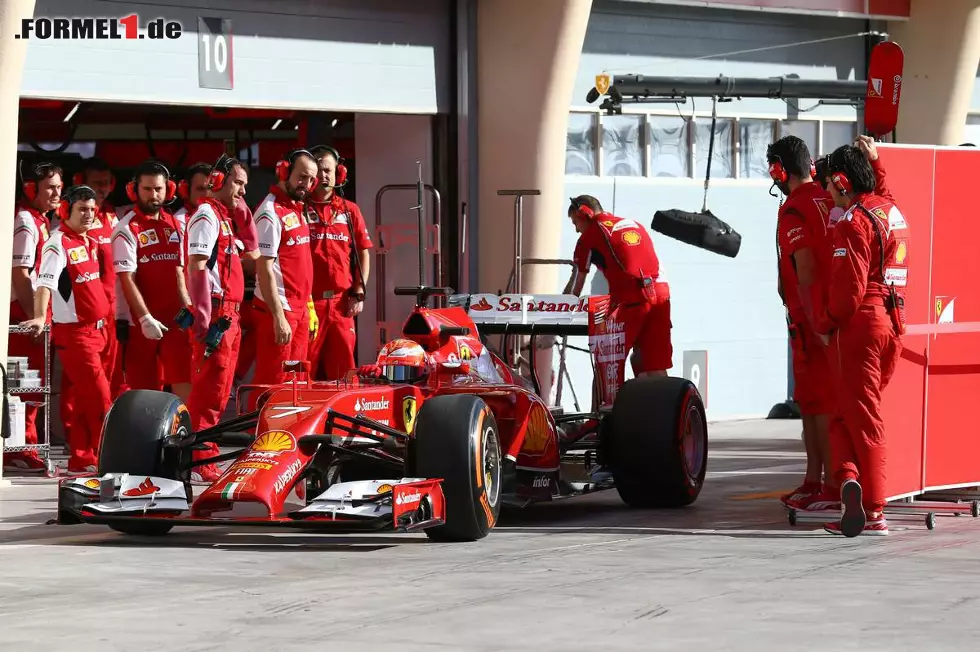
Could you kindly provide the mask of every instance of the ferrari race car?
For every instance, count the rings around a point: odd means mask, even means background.
[[[687,506],[696,500],[706,475],[707,429],[702,400],[694,384],[682,378],[650,377],[622,381],[626,354],[621,326],[605,318],[602,297],[507,295],[453,295],[449,288],[397,288],[395,294],[417,296],[416,306],[403,326],[403,337],[385,347],[387,358],[379,377],[361,377],[354,373],[339,382],[308,382],[306,363],[286,363],[293,379],[283,385],[245,387],[238,400],[248,411],[207,431],[191,432],[188,409],[172,394],[150,391],[128,391],[115,402],[105,420],[97,478],[64,479],[59,489],[58,522],[101,524],[128,535],[163,535],[176,526],[277,526],[333,532],[422,531],[439,542],[482,539],[495,527],[503,503],[521,506],[615,488],[626,503],[638,508]],[[567,414],[542,400],[532,362],[530,382],[517,375],[488,344],[494,335],[542,336],[589,336],[597,407],[592,412]],[[206,488],[191,484],[191,469],[204,463],[232,461],[219,479]],[[412,376],[396,363],[401,351],[414,347],[425,352],[423,372]],[[209,441],[235,450],[195,461],[191,455]],[[427,307],[434,295],[448,307]],[[595,468],[603,468],[605,479],[596,479]]]

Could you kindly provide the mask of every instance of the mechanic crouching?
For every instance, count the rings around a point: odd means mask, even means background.
[[[827,305],[817,321],[817,331],[829,346],[836,386],[838,411],[830,428],[832,465],[840,490],[843,512],[840,521],[825,525],[828,532],[848,536],[888,534],[888,527],[883,512],[886,502],[886,442],[881,410],[881,395],[894,373],[902,348],[901,337],[905,327],[904,297],[908,274],[909,234],[906,220],[890,197],[875,194],[876,176],[875,153],[864,143],[860,146],[843,146],[828,156],[829,190],[836,204],[847,211],[833,229],[833,253]]]
[[[70,403],[73,419],[66,433],[70,455],[67,468],[70,473],[96,472],[102,425],[111,402],[108,361],[109,306],[101,278],[111,263],[103,258],[99,243],[87,234],[96,219],[96,193],[88,186],[76,186],[68,191],[68,214],[43,248],[33,311],[34,317],[20,325],[37,335],[41,333],[45,324],[50,302],[53,298],[53,335],[56,351],[66,376],[72,378],[71,391],[66,395],[63,388],[63,401]]]

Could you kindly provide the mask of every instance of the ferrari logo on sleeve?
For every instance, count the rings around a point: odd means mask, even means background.
[[[609,90],[611,86],[611,78],[609,74],[604,72],[595,76],[595,87],[600,95],[605,95]]]
[[[402,415],[404,430],[408,433],[412,433],[414,428],[415,422],[417,415],[417,402],[415,396],[410,396],[403,399],[402,406]]]

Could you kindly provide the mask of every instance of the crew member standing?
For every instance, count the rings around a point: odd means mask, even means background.
[[[9,321],[13,325],[33,317],[38,269],[40,265],[42,248],[49,238],[50,223],[45,214],[59,207],[63,183],[63,171],[49,162],[31,166],[22,181],[21,194],[15,209],[13,233],[12,282]],[[24,334],[10,334],[8,338],[8,356],[28,357],[30,367],[41,372],[42,384],[48,384],[44,369],[45,355],[43,342]],[[34,450],[3,454],[4,470],[38,473],[46,471],[46,464]],[[30,403],[25,406],[25,440],[28,445],[36,445],[38,441],[36,421],[39,406]]]
[[[103,421],[111,404],[109,383],[106,373],[106,357],[109,308],[105,291],[100,279],[109,265],[101,256],[101,247],[88,233],[97,216],[96,192],[85,186],[74,186],[68,193],[68,218],[59,225],[43,248],[33,311],[34,318],[21,325],[38,335],[45,325],[50,301],[53,308],[53,334],[56,350],[66,376],[72,378],[72,390],[67,400],[72,403],[73,420],[66,437],[70,451],[67,471],[75,473],[96,472]]]
[[[110,324],[114,323],[116,308],[116,276],[111,264],[112,257],[111,234],[118,222],[117,210],[109,198],[115,188],[116,180],[112,170],[105,161],[94,157],[86,160],[83,169],[74,179],[74,185],[85,185],[95,192],[98,206],[95,220],[87,235],[97,241],[101,249],[102,260],[109,262],[102,278],[110,310],[106,317]],[[114,398],[126,389],[123,371],[123,362],[120,343],[115,328],[109,328],[107,332],[108,342],[108,361],[110,372],[110,388]],[[127,192],[129,199],[135,202],[135,198]],[[70,415],[63,415],[63,419],[70,419]]]
[[[310,232],[304,213],[303,202],[318,180],[317,162],[311,153],[305,150],[293,150],[276,164],[278,182],[255,211],[255,221],[260,257],[256,264],[257,284],[253,305],[256,334],[256,361],[253,382],[257,384],[276,384],[284,381],[283,362],[289,360],[306,360],[309,342],[309,313],[307,308],[313,283],[313,267],[310,245]]]
[[[312,297],[317,331],[309,352],[313,378],[319,380],[338,380],[355,366],[354,350],[356,343],[355,317],[362,312],[366,285],[370,275],[370,250],[373,246],[359,207],[335,192],[346,183],[346,168],[342,165],[339,153],[332,147],[321,145],[311,149],[319,164],[319,183],[312,193],[309,216],[314,268]]]
[[[186,403],[190,390],[191,347],[189,333],[175,326],[175,319],[182,309],[190,304],[185,282],[182,238],[179,223],[162,208],[164,203],[173,199],[176,187],[164,167],[149,161],[138,168],[135,175],[135,206],[119,223],[112,233],[113,261],[130,326],[126,344],[124,365],[127,385],[132,389],[163,390],[165,384]]]
[[[626,350],[638,349],[640,354],[630,357],[635,377],[666,374],[673,365],[672,356],[669,285],[661,275],[661,268],[652,240],[644,227],[634,221],[618,217],[604,211],[596,197],[583,195],[571,199],[568,214],[580,236],[575,247],[574,258],[576,269],[564,292],[580,295],[592,264],[596,264],[603,272],[608,282],[610,299],[626,329]]]
[[[241,260],[229,212],[244,195],[248,179],[245,165],[234,158],[224,157],[214,166],[209,182],[210,196],[202,201],[187,223],[187,277],[194,321],[192,327],[192,374],[190,395],[187,402],[194,432],[217,425],[229,399],[240,340],[239,311],[244,292]],[[201,482],[213,482],[221,474],[213,463],[194,468],[192,479]],[[218,453],[217,445],[210,443],[207,451],[194,451],[195,460],[206,459]]]
[[[839,485],[843,512],[840,521],[827,524],[828,532],[853,537],[862,533],[880,535],[889,532],[883,512],[886,500],[886,442],[881,410],[881,395],[893,374],[902,349],[901,337],[905,327],[904,296],[908,276],[909,232],[905,218],[893,201],[875,193],[876,181],[875,166],[868,160],[873,154],[866,145],[838,147],[828,158],[829,190],[836,204],[847,211],[833,230],[833,254],[827,305],[817,320],[817,331],[830,345],[830,358],[834,364],[839,426],[831,429],[832,467]]]
[[[252,238],[257,237],[253,214],[244,199],[240,199],[231,213],[232,222],[237,236],[241,242],[244,283],[244,295],[240,315],[240,326],[242,333],[238,359],[236,366],[234,384],[240,384],[255,362],[257,347],[257,336],[254,306],[254,298],[256,287],[256,267],[259,257],[258,242]]]
[[[812,177],[812,158],[804,141],[796,136],[787,136],[768,146],[767,159],[773,184],[787,197],[779,210],[777,225],[778,286],[786,311],[791,345],[794,380],[794,399],[801,411],[807,464],[803,485],[781,498],[786,507],[807,510],[832,509],[838,507],[838,493],[829,468],[829,423],[834,410],[833,384],[824,346],[815,331],[815,321],[825,302],[830,269],[831,247],[828,224],[835,201]]]

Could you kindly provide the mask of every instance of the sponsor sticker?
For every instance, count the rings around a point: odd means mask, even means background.
[[[376,493],[380,495],[380,494],[391,493],[393,489],[392,485],[387,483],[381,485],[377,488]]]
[[[622,240],[629,246],[636,246],[640,244],[641,238],[640,234],[635,231],[631,230],[625,232],[622,236]]]
[[[417,401],[414,396],[410,396],[403,399],[402,406],[403,427],[406,433],[412,433],[413,431],[417,415]]]
[[[290,464],[277,479],[274,484],[274,489],[276,493],[281,493],[297,475],[303,466],[302,460],[297,459]]]
[[[73,264],[77,264],[89,261],[89,255],[85,246],[79,246],[67,250],[68,259]]]
[[[399,494],[395,500],[396,505],[407,506],[417,504],[421,499],[421,493],[417,491],[413,491],[415,492]]]
[[[139,245],[143,247],[159,244],[159,237],[155,229],[149,229],[140,233],[138,237]]]
[[[905,240],[901,240],[898,244],[895,257],[897,264],[903,264],[906,258],[907,254],[907,245]]]
[[[292,213],[285,215],[282,219],[285,231],[290,231],[295,229],[301,226],[301,221],[296,213]]]
[[[371,400],[358,398],[355,402],[354,408],[356,412],[367,412],[385,410],[389,409],[390,405],[390,401],[386,398]]]
[[[251,446],[251,452],[262,452],[275,453],[286,452],[295,450],[295,439],[291,433],[284,431],[274,430],[276,431],[268,431],[259,436]]]

